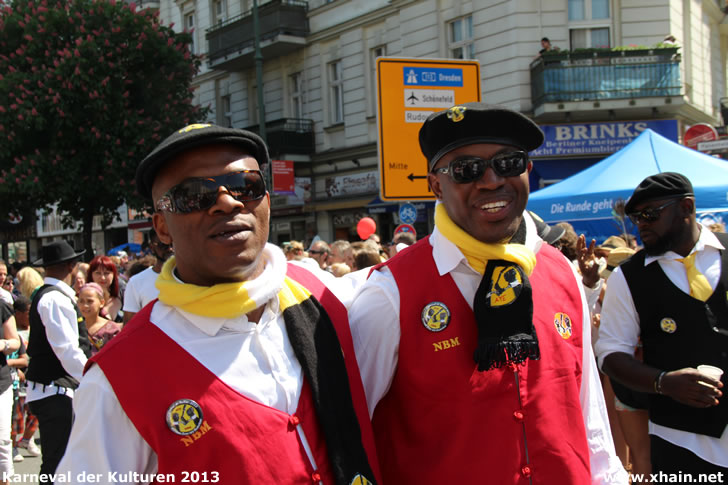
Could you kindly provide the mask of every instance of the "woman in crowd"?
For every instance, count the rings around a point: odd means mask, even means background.
[[[88,281],[89,263],[79,262],[74,269],[72,275],[72,286],[75,291],[77,298],[81,288]]]
[[[21,294],[30,300],[31,300],[36,289],[44,284],[43,278],[37,270],[30,266],[26,266],[18,271],[16,276],[19,282],[18,286]]]
[[[0,301],[0,321],[2,321],[2,339],[0,339],[0,484],[7,484],[8,480],[2,480],[13,474],[11,430],[12,422],[13,398],[12,379],[10,368],[7,364],[6,356],[20,349],[20,340],[17,333],[15,320],[12,307],[3,301]]]
[[[122,328],[120,324],[100,316],[100,312],[104,305],[104,291],[100,285],[96,283],[88,283],[81,288],[78,299],[78,306],[85,320],[89,338],[92,344],[92,354],[98,352],[108,341],[119,333]]]
[[[104,291],[103,299],[104,303],[99,314],[104,318],[115,321],[122,321],[119,312],[122,307],[122,302],[119,296],[119,284],[117,267],[109,257],[105,256],[97,256],[89,263],[89,281],[98,284]]]

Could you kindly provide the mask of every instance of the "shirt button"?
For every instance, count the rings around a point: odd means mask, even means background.
[[[530,466],[524,466],[521,471],[522,475],[525,477],[530,477],[532,473]]]
[[[513,415],[516,420],[518,421],[522,421],[524,418],[524,414],[522,410],[516,410],[518,411],[514,411]]]
[[[313,482],[316,483],[320,482],[321,480],[321,476],[319,472],[316,471],[312,473],[311,477]]]
[[[297,427],[300,423],[300,418],[299,418],[295,415],[291,415],[291,416],[289,419],[290,424],[295,427],[296,425]]]

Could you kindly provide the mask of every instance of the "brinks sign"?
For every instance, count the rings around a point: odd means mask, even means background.
[[[456,68],[433,68],[413,67],[405,66],[403,70],[404,82],[405,86],[438,86],[463,87],[463,73],[462,69]]]

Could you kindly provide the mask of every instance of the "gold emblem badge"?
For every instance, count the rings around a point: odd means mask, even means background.
[[[166,415],[167,426],[176,434],[183,436],[187,436],[196,432],[202,424],[203,420],[203,415],[201,407],[195,401],[188,399],[179,399],[171,404],[168,409]]]
[[[199,124],[191,124],[184,127],[177,132],[180,133],[185,133],[193,130],[198,129],[206,128],[211,126],[211,124],[201,124],[197,123]]]
[[[567,314],[558,312],[554,316],[554,324],[558,332],[563,339],[567,339],[571,337],[572,333],[572,322],[570,318]]]
[[[660,327],[664,332],[669,333],[671,334],[675,332],[677,328],[677,325],[674,319],[670,318],[663,318],[660,322]]]
[[[367,478],[360,474],[357,474],[352,480],[349,485],[371,485],[374,483],[370,481]]]
[[[491,279],[490,290],[486,295],[487,303],[490,307],[506,306],[512,304],[519,296],[523,287],[523,278],[520,268],[515,265],[509,265],[507,266],[496,266],[493,270]]]
[[[450,312],[447,306],[441,302],[431,302],[424,307],[421,314],[422,322],[427,329],[433,332],[439,332],[445,329],[450,324]]]
[[[458,122],[464,119],[465,112],[467,108],[462,106],[453,106],[447,110],[447,116],[450,120],[454,122]]]

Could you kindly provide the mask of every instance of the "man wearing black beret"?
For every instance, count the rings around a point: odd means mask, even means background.
[[[152,481],[232,484],[249,483],[317,483],[344,485],[374,483],[378,469],[367,409],[343,303],[311,272],[288,263],[280,248],[268,243],[270,202],[261,170],[269,161],[267,147],[259,136],[246,131],[200,124],[184,127],[162,142],[137,168],[137,190],[154,203],[153,226],[161,241],[175,248],[157,278],[158,299],[144,306],[106,348],[91,359],[78,392],[75,410],[77,418],[60,472],[98,474],[110,482],[148,483]]]
[[[649,176],[639,184],[625,206],[626,213],[638,229],[645,248],[614,270],[609,279],[601,316],[600,335],[596,351],[604,372],[632,389],[649,394],[649,429],[653,472],[693,474],[698,473],[728,473],[728,404],[722,398],[720,370],[728,369],[728,307],[725,294],[728,289],[728,254],[725,250],[728,240],[725,234],[714,234],[696,222],[695,197],[692,185],[683,174],[667,172]],[[633,356],[639,338],[643,343],[643,361],[636,360]]]
[[[375,269],[349,309],[352,331],[371,413],[384,482],[402,484],[496,484],[541,483],[548,484],[627,483],[627,477],[614,451],[598,375],[589,343],[591,321],[581,284],[567,259],[540,238],[534,220],[527,214],[529,153],[543,143],[543,133],[529,118],[513,110],[481,103],[465,103],[431,115],[419,130],[420,147],[429,164],[429,185],[438,200],[433,233]]]

